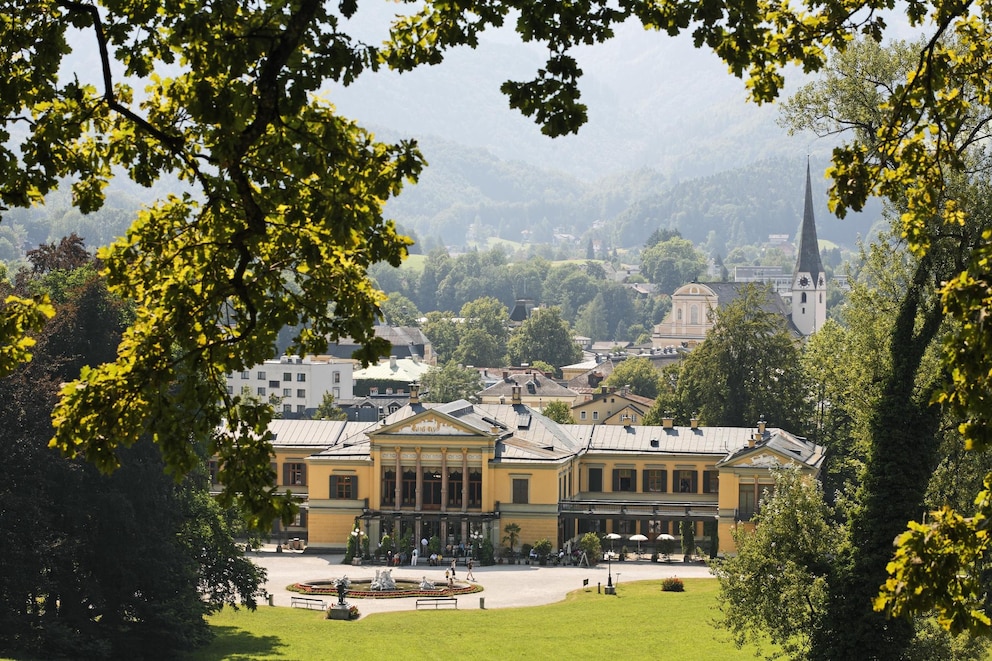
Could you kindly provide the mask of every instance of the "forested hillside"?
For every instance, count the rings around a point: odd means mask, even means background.
[[[421,144],[429,165],[418,184],[409,187],[387,207],[387,212],[428,247],[443,245],[461,249],[468,245],[484,245],[489,238],[533,244],[552,244],[554,232],[572,235],[583,248],[589,239],[601,240],[606,248],[637,248],[658,227],[676,229],[708,254],[728,254],[734,247],[765,242],[769,234],[787,234],[794,239],[802,215],[805,158],[767,160],[704,177],[679,179],[645,168],[588,183],[559,171],[548,171],[520,161],[504,161],[485,150],[444,141],[426,140]],[[68,190],[52,194],[44,208],[10,210],[0,225],[0,260],[9,261],[19,258],[26,250],[76,232],[92,247],[104,245],[127,229],[141,205],[165,193],[161,185],[153,190],[121,185],[119,178],[109,188],[105,208],[86,217],[71,206]],[[829,214],[825,202],[826,182],[814,173],[813,182],[819,237],[851,247],[858,235],[865,236],[879,214],[878,205],[840,221]],[[826,163],[812,163],[813,173],[823,171]]]
[[[403,225],[415,230],[419,236],[460,248],[467,243],[484,244],[489,237],[538,244],[552,242],[554,231],[574,235],[583,246],[587,237],[602,240],[607,247],[630,248],[642,246],[646,237],[659,227],[675,229],[711,254],[726,254],[736,246],[765,242],[769,234],[788,234],[793,240],[803,215],[806,158],[770,159],[699,178],[666,177],[649,167],[587,183],[557,172],[544,171],[525,163],[500,161],[484,150],[469,150],[450,143],[429,141],[423,145],[430,166],[418,185],[403,193],[388,209]],[[858,235],[865,235],[880,215],[877,204],[840,222],[826,208],[826,181],[814,174],[813,182],[819,237],[852,247]],[[826,162],[811,163],[813,172],[823,172]]]

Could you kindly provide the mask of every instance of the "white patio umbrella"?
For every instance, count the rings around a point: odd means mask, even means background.
[[[613,540],[621,539],[621,535],[620,535],[616,533],[610,533],[605,536],[605,538],[611,540],[611,551],[612,553],[614,547],[613,544]]]
[[[636,541],[638,546],[638,556],[640,556],[641,551],[640,544],[642,541],[646,541],[649,539],[645,535],[641,534],[635,534],[630,537],[630,541]]]
[[[676,537],[670,534],[664,533],[657,536],[657,541],[674,542]],[[670,559],[670,546],[663,546],[662,552],[664,553],[666,559]]]

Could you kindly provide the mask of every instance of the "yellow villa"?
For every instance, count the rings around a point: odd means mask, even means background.
[[[518,389],[506,404],[421,403],[414,385],[409,404],[377,423],[288,420],[273,421],[276,474],[280,485],[299,496],[302,514],[293,526],[276,531],[280,540],[300,538],[314,551],[342,551],[356,526],[374,542],[386,534],[420,540],[435,536],[454,547],[487,537],[499,548],[507,524],[514,523],[520,527],[519,544],[548,538],[557,549],[587,532],[646,535],[651,541],[663,533],[677,535],[680,521],[694,521],[698,545],[707,548],[705,539],[716,533],[721,553],[734,551],[731,530],[751,520],[765,488],[772,484],[772,467],[794,463],[816,478],[824,458],[823,448],[784,431],[760,424],[750,428],[680,427],[667,420],[659,427],[607,425],[559,425],[523,403]]]

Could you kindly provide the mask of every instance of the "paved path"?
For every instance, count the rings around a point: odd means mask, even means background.
[[[484,591],[459,597],[459,609],[479,609],[481,597],[485,599],[485,609],[543,605],[563,600],[567,593],[582,588],[583,579],[588,579],[590,588],[595,589],[598,582],[605,587],[610,569],[614,584],[621,586],[628,581],[655,579],[673,576],[685,578],[703,578],[712,576],[705,564],[685,564],[678,560],[668,563],[653,563],[645,561],[612,562],[611,568],[605,563],[592,567],[546,567],[522,565],[496,565],[488,567],[475,566],[474,575]],[[341,564],[343,555],[320,555],[291,552],[277,553],[265,550],[248,556],[268,572],[266,590],[274,596],[274,605],[290,607],[290,599],[295,593],[286,590],[286,586],[299,581],[337,578],[345,574],[353,579],[374,577],[376,566],[353,567]],[[353,600],[364,616],[372,613],[415,609],[415,599],[367,599]],[[424,561],[417,567],[406,566],[393,569],[392,577],[419,580],[424,576],[440,585],[444,582],[445,566],[431,567]],[[457,574],[458,581],[465,578],[465,568],[459,564]],[[326,595],[327,603],[334,603],[336,596]]]

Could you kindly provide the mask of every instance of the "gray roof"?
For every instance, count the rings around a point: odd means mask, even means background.
[[[582,425],[566,425],[564,429],[586,445],[589,453],[627,453],[667,455],[694,454],[710,454],[717,458],[724,458],[737,448],[746,446],[754,428],[724,427],[699,427],[695,428],[676,426],[668,429],[656,426]],[[651,441],[657,441],[656,447]]]
[[[427,347],[430,342],[418,327],[397,327],[386,325],[376,325],[373,329],[375,336],[381,338],[389,340],[392,346],[389,354],[401,357],[408,357],[415,354],[423,358]],[[359,346],[352,337],[345,336],[328,346],[326,353],[335,357],[350,358]]]
[[[506,378],[502,379],[481,392],[479,396],[492,397],[504,396],[508,402],[512,396],[512,390],[514,386],[521,386],[521,396],[556,398],[574,398],[579,394],[541,374],[509,374]]]
[[[345,437],[359,433],[368,427],[370,423],[364,422],[278,419],[272,421],[268,427],[275,436],[273,447],[291,447],[324,448],[335,445]]]
[[[370,456],[369,432],[404,420],[425,411],[434,410],[458,421],[462,425],[487,435],[498,429],[493,460],[502,463],[559,462],[580,453],[621,455],[627,453],[640,456],[655,455],[660,460],[689,455],[711,455],[715,463],[724,464],[770,448],[783,457],[793,458],[811,467],[820,467],[824,458],[824,448],[777,428],[768,428],[754,448],[747,446],[755,428],[733,427],[657,427],[606,425],[559,425],[526,405],[472,404],[463,400],[448,403],[428,403],[407,405],[380,422],[360,422],[293,420],[274,420],[269,427],[276,436],[274,446],[312,448],[315,457],[339,460],[368,461]]]

